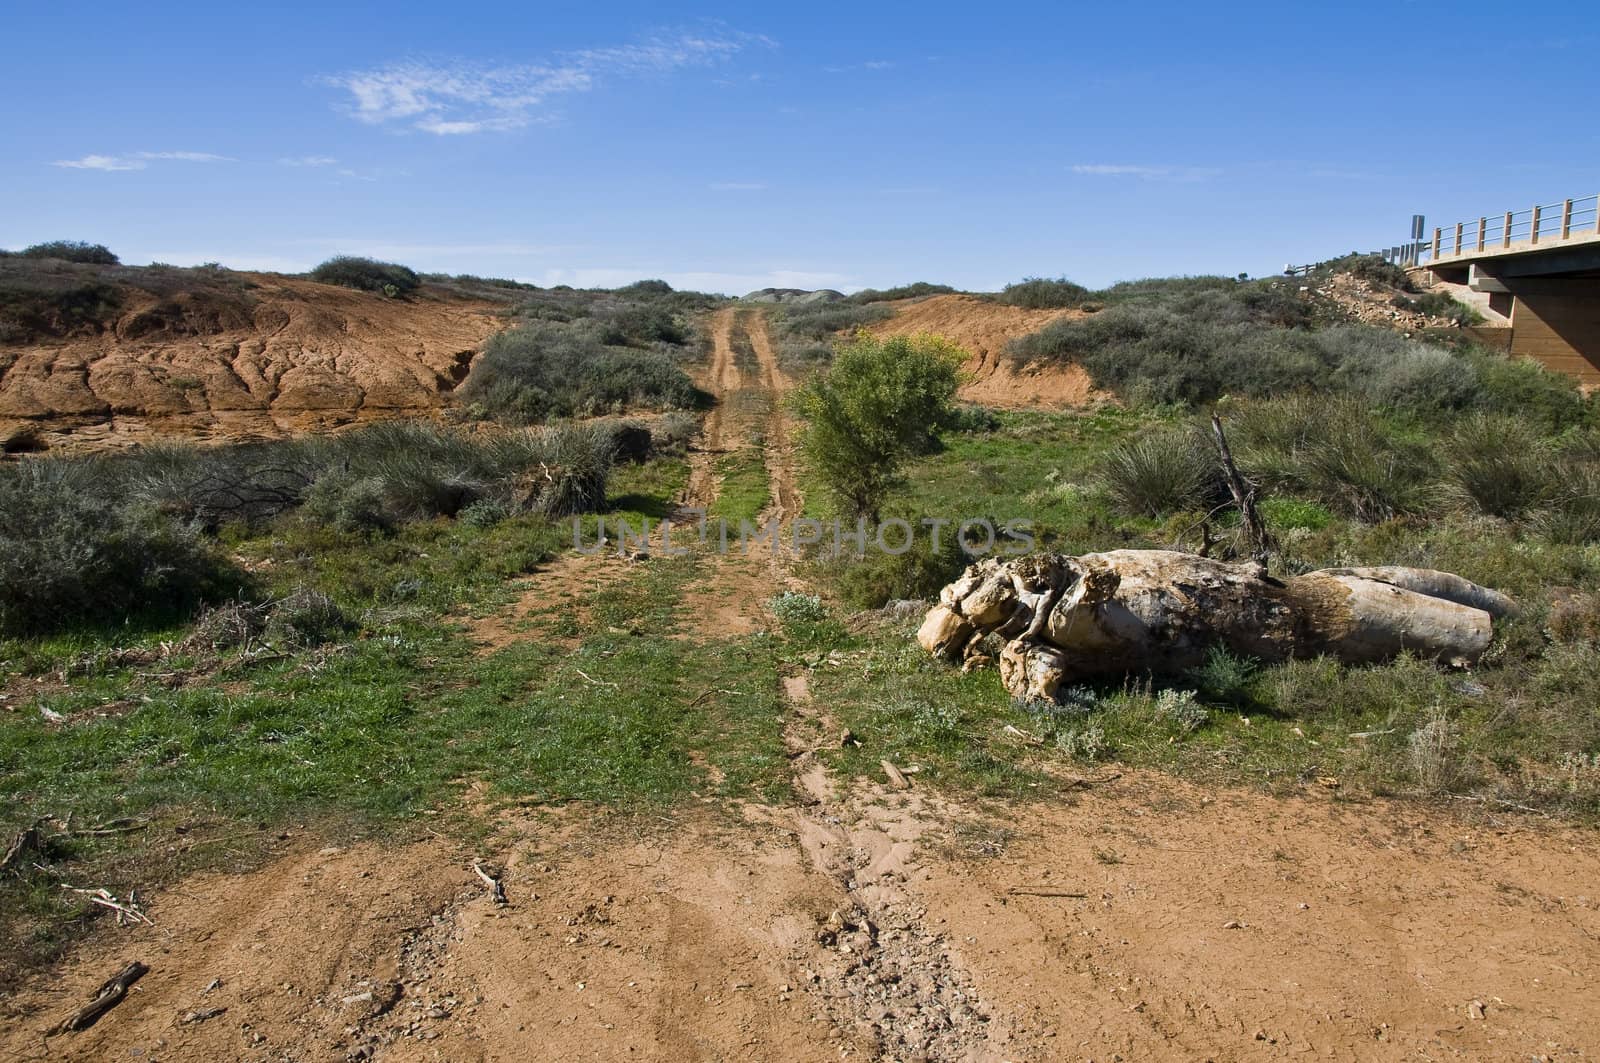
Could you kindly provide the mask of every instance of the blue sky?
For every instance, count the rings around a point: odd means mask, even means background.
[[[1593,131],[1599,33],[1587,4],[1295,3],[1269,4],[922,4],[914,6],[594,3],[441,5],[8,4],[0,16],[0,247],[66,237],[107,243],[127,261],[219,262],[240,268],[301,270],[336,252],[370,254],[423,268],[589,286],[660,275],[676,284],[737,293],[766,284],[852,288],[927,279],[987,290],[1027,275],[1065,275],[1087,284],[1178,273],[1268,274],[1294,263],[1401,241],[1413,211],[1437,223],[1600,191],[1600,134]]]

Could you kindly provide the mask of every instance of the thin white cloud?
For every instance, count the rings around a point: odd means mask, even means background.
[[[1222,173],[1221,169],[1187,166],[1115,164],[1077,164],[1070,167],[1073,173],[1090,176],[1131,177],[1149,180],[1197,181],[1218,176]]]
[[[88,154],[78,159],[56,161],[52,164],[58,167],[109,172],[143,170],[153,161],[179,161],[205,163],[229,162],[238,161],[230,157],[204,152],[176,151],[156,152],[142,151],[123,155]]]
[[[238,161],[233,158],[217,154],[200,152],[178,151],[166,152],[141,152],[137,154],[139,158],[147,160],[172,160],[207,163]]]
[[[135,158],[90,154],[74,160],[57,160],[53,165],[66,168],[107,171],[122,171],[143,169],[148,164]]]
[[[331,166],[338,163],[338,159],[329,156],[307,155],[306,156],[288,157],[279,158],[278,163],[285,166],[307,168],[317,168]]]
[[[842,65],[832,65],[823,67],[824,72],[834,74],[840,74],[858,70],[873,71],[881,71],[896,68],[896,63],[888,60],[869,60],[864,62]]]
[[[347,72],[322,78],[320,82],[347,91],[346,109],[352,117],[372,125],[400,125],[443,137],[518,129],[551,118],[545,109],[554,98],[590,90],[606,78],[661,74],[723,61],[754,43],[768,43],[765,38],[730,32],[701,33],[677,32],[659,35],[639,43],[560,54],[547,61],[517,65],[491,66],[462,62],[404,61],[369,70]]]
[[[765,183],[757,182],[729,181],[711,182],[708,187],[714,191],[759,191],[764,190],[768,187]]]

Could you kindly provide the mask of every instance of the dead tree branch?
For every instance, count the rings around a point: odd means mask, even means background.
[[[148,966],[136,960],[102,985],[92,1000],[73,1014],[45,1032],[46,1037],[89,1029],[102,1016],[126,997],[130,987],[149,971]]]

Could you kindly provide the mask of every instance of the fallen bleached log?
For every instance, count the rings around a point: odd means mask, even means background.
[[[1213,645],[1269,662],[1324,654],[1355,664],[1387,660],[1404,651],[1462,666],[1474,662],[1490,644],[1493,620],[1514,610],[1511,599],[1451,574],[1410,568],[1330,569],[1278,580],[1256,565],[1237,565],[1170,551],[1119,550],[1075,557],[1050,553],[980,561],[944,589],[917,635],[929,653],[957,660],[975,655],[984,636],[993,633],[1005,642],[999,661],[1003,683],[1016,696],[1054,698],[1064,683],[1096,676],[1184,671],[1201,663]]]

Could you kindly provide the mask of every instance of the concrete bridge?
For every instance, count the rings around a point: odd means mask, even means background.
[[[1479,338],[1516,356],[1532,357],[1550,368],[1576,377],[1585,388],[1600,387],[1600,197],[1589,196],[1466,221],[1433,230],[1432,240],[1410,244],[1407,264],[1421,287],[1442,288],[1482,312],[1487,326],[1474,330]]]

